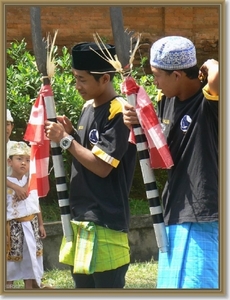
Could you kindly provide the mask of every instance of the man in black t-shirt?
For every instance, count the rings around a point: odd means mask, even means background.
[[[219,79],[218,62],[213,59],[207,60],[199,69],[197,65],[196,52],[194,44],[186,38],[179,36],[168,36],[157,41],[152,45],[150,53],[150,63],[152,72],[154,76],[154,83],[159,90],[158,99],[158,115],[175,165],[168,172],[168,178],[162,196],[164,219],[169,242],[169,251],[165,253],[159,253],[157,288],[218,288],[218,258],[218,136],[218,111]],[[126,103],[124,114],[124,122],[129,127],[133,124],[139,123],[134,107]]]
[[[123,121],[123,109],[125,101],[115,91],[112,82],[115,70],[110,63],[103,59],[105,53],[109,52],[113,58],[115,54],[115,48],[111,45],[106,45],[107,51],[102,44],[100,49],[95,43],[80,43],[72,48],[72,62],[73,74],[76,80],[76,89],[86,102],[82,111],[75,130],[67,116],[57,117],[58,123],[46,121],[45,129],[48,138],[57,143],[64,149],[69,151],[73,157],[70,186],[70,196],[71,222],[74,234],[74,240],[70,255],[65,253],[66,245],[64,240],[60,252],[61,262],[70,264],[73,278],[76,288],[123,288],[125,284],[125,277],[130,261],[130,254],[128,241],[129,221],[130,216],[128,199],[134,173],[136,157],[136,146],[128,142],[129,130]],[[75,257],[70,257],[73,252]]]

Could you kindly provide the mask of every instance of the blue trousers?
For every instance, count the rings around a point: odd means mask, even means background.
[[[206,222],[202,223],[185,223],[177,225],[171,225],[166,227],[166,230],[169,242],[169,251],[166,253],[159,253],[158,266],[158,271],[157,288],[186,289],[218,289],[219,285],[219,262],[218,249],[219,245],[218,222]]]

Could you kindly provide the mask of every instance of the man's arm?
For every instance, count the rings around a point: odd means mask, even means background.
[[[200,70],[200,74],[204,75],[207,79],[207,83],[208,83],[207,87],[207,91],[210,95],[214,96],[218,96],[219,94],[219,62],[213,59],[209,59],[201,66]]]
[[[40,212],[37,214],[38,218],[39,230],[40,234],[40,238],[42,239],[46,238],[46,232],[44,227],[42,214],[40,205],[39,204]]]
[[[14,190],[15,192],[15,196],[16,200],[23,200],[27,198],[28,196],[28,180],[27,183],[22,187],[14,183],[7,179],[7,187],[8,187]]]

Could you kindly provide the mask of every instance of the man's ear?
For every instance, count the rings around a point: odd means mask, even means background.
[[[181,72],[176,70],[177,71],[173,71],[173,72],[175,75],[175,76],[180,78],[182,76]]]
[[[102,82],[105,83],[109,82],[110,80],[110,76],[107,72],[106,74],[103,74],[102,78]]]
[[[12,161],[9,157],[7,160],[7,165],[10,166],[11,166]]]

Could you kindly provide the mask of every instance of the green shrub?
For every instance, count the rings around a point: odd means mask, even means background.
[[[48,222],[61,221],[61,218],[60,209],[56,200],[52,203],[51,203],[47,201],[40,201],[43,219],[44,222]],[[142,198],[134,199],[130,198],[129,201],[130,207],[130,211],[131,215],[136,216],[138,215],[149,214],[149,207],[148,202],[145,198],[141,199]]]
[[[27,45],[24,39],[20,42],[16,41],[11,43],[11,47],[7,49],[7,105],[12,112],[15,120],[15,128],[13,137],[18,139],[23,137],[30,114],[32,105],[37,97],[42,84],[42,78],[37,69],[36,65],[35,58],[26,48]],[[71,62],[70,55],[67,48],[63,46],[62,50],[62,54],[58,56],[56,54],[56,68],[54,76],[52,79],[52,88],[54,96],[55,106],[57,115],[65,114],[70,118],[73,123],[76,123],[81,111],[83,100],[77,92],[76,94],[75,83],[75,79],[72,74],[71,69]],[[20,130],[20,136],[16,131]]]

